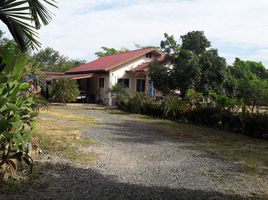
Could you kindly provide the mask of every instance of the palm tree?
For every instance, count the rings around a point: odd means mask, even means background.
[[[128,93],[126,87],[122,84],[118,83],[118,84],[113,85],[111,89],[111,93],[115,95],[116,95],[116,105],[118,106],[120,103],[120,101],[127,97],[128,97]]]
[[[0,19],[8,28],[15,41],[23,52],[31,48],[34,49],[41,46],[38,40],[38,36],[36,30],[40,29],[41,25],[46,25],[50,22],[52,14],[43,3],[51,6],[56,7],[55,0],[1,0],[0,3]],[[40,2],[43,1],[44,3]]]
[[[58,102],[65,104],[68,102],[74,102],[76,101],[78,96],[79,96],[79,88],[76,80],[71,80],[67,78],[63,77],[65,78],[61,78],[52,82],[52,99]]]

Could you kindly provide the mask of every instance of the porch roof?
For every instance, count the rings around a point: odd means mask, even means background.
[[[94,76],[94,73],[77,74],[67,74],[67,75],[63,73],[59,72],[45,72],[46,76],[47,76],[47,80],[52,80],[61,78],[65,77],[70,79],[73,80],[84,79],[89,78]]]
[[[135,68],[131,69],[130,71],[135,73],[140,72],[147,72],[149,69],[150,64],[157,62],[161,62],[160,63],[164,61],[165,60],[165,56],[163,55],[161,56],[156,59],[149,62],[146,62],[139,65]]]
[[[93,73],[88,73],[86,74],[77,74],[65,75],[65,77],[69,77],[68,78],[73,80],[84,79],[93,77],[95,74]]]

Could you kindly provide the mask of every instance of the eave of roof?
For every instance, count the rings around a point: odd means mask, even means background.
[[[145,72],[149,70],[150,69],[148,69],[151,64],[158,62],[160,62],[160,63],[164,61],[165,60],[165,56],[163,54],[162,56],[154,60],[153,60],[150,62],[143,63],[138,66],[137,67],[130,70],[130,71],[135,73],[140,72]]]

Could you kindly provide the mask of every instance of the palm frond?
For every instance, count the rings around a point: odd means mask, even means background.
[[[5,0],[0,2],[0,20],[5,23],[14,39],[21,49],[21,50],[25,51],[31,48],[34,49],[41,46],[38,40],[38,36],[36,30],[40,28],[42,24],[46,25],[50,22],[52,13],[50,12],[40,0]],[[56,7],[54,0],[42,0],[47,4]]]

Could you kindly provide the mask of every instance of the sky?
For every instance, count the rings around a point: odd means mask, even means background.
[[[58,0],[58,5],[59,9],[51,9],[54,14],[52,22],[47,26],[42,28],[39,32],[40,41],[42,42],[42,49],[48,46],[71,58],[85,59],[89,61],[97,57],[93,54],[103,46],[118,48],[125,47],[131,49],[135,49],[135,44],[139,44],[143,46],[159,46],[160,41],[164,38],[164,32],[174,36],[179,40],[181,35],[185,35],[189,31],[197,30],[204,31],[206,36],[211,42],[213,48],[219,49],[219,54],[227,59],[228,64],[232,64],[236,57],[247,60],[254,60],[262,62],[268,67],[268,0],[159,0],[65,0]],[[1,23],[0,28],[4,29]]]

